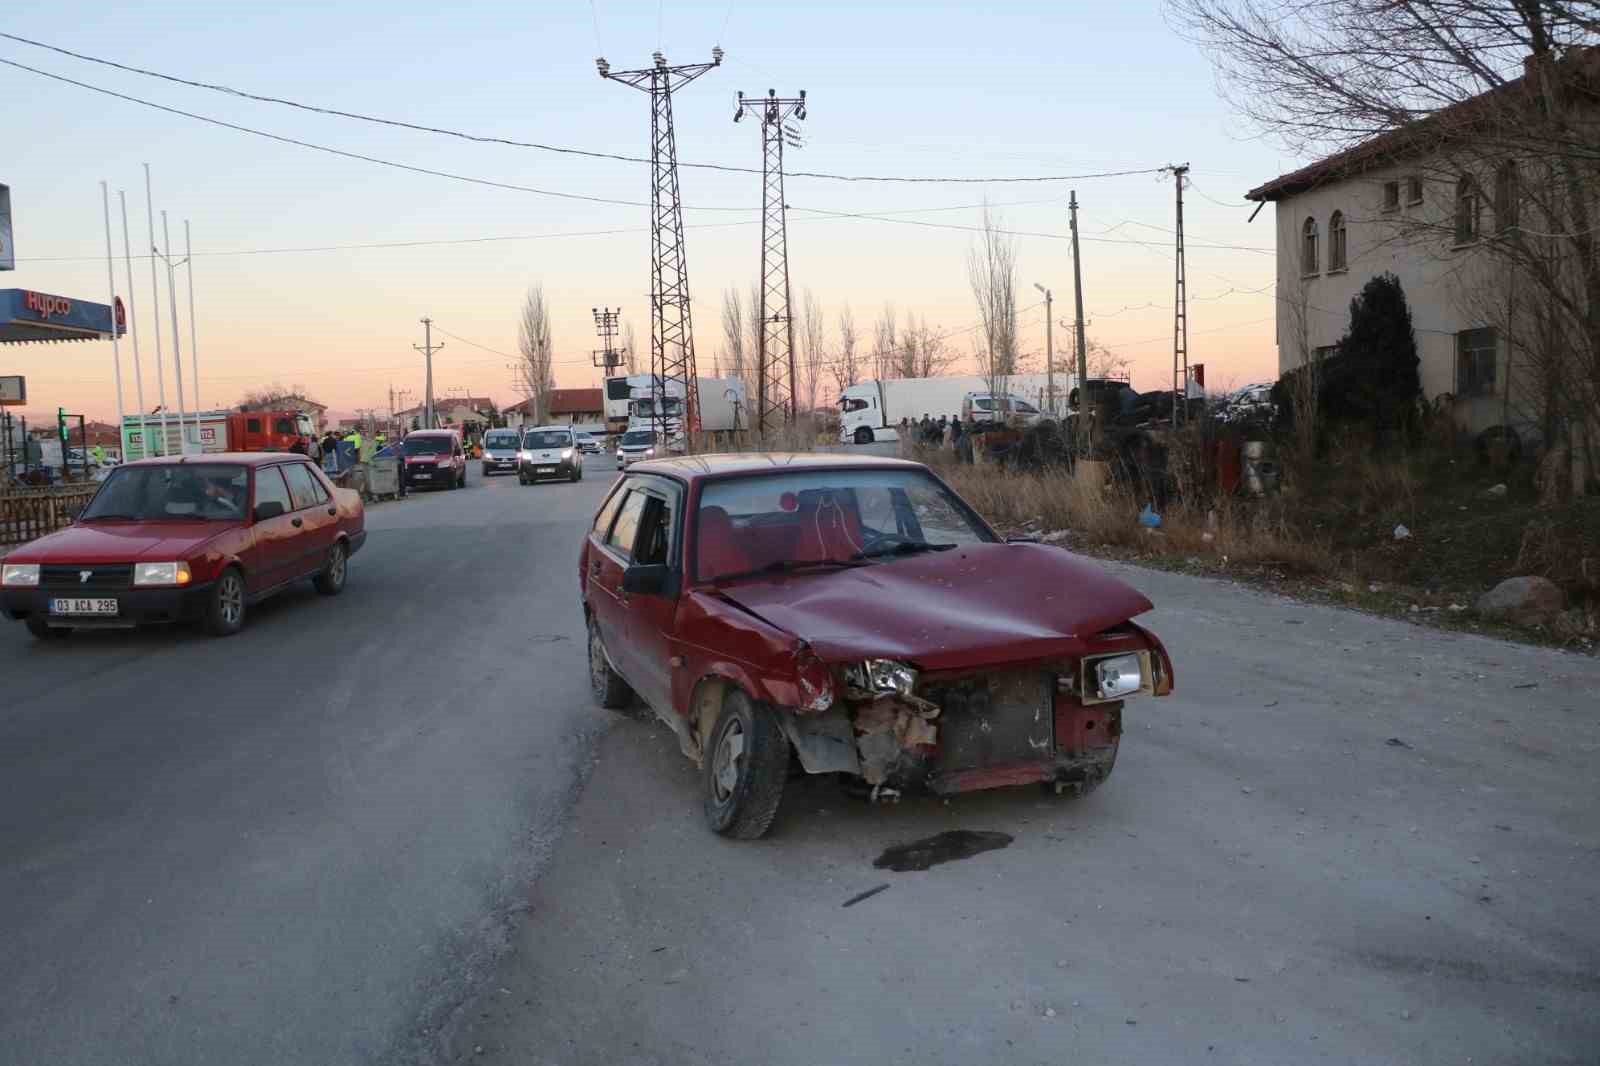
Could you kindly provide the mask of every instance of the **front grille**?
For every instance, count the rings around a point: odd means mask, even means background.
[[[942,707],[937,721],[940,735],[936,771],[954,771],[1040,760],[1054,754],[1053,676],[1039,670],[1000,671],[968,679],[926,685],[918,694]]]
[[[40,588],[59,592],[87,592],[129,589],[131,585],[133,568],[132,564],[114,564],[92,565],[42,565],[40,573]],[[88,573],[87,581],[83,579],[83,573]]]

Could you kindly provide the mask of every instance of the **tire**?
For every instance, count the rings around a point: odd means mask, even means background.
[[[518,476],[519,484],[525,487],[529,484],[528,480],[526,476],[519,472]]]
[[[874,442],[874,435],[872,430],[867,427],[858,427],[854,434],[854,442],[858,445],[866,445]]]
[[[569,476],[569,481],[575,483],[579,481],[582,475],[580,466],[575,466]]]
[[[325,596],[335,596],[342,592],[348,578],[349,553],[344,541],[338,541],[329,550],[327,562],[323,570],[312,579],[317,592]]]
[[[72,630],[68,628],[50,627],[44,619],[30,615],[25,621],[26,628],[35,639],[42,641],[57,641],[70,637]]]
[[[481,468],[481,477],[486,479],[491,476],[491,472],[488,466],[486,465]]]
[[[634,695],[629,685],[611,666],[607,658],[597,624],[591,617],[588,626],[588,654],[591,685],[595,698],[605,709],[619,711],[627,710],[632,704]]]
[[[719,834],[745,840],[757,839],[766,834],[777,812],[787,776],[790,746],[773,712],[752,702],[742,691],[732,690],[724,697],[722,710],[706,744],[703,773],[705,814],[711,829]]]
[[[236,634],[243,627],[245,615],[245,590],[242,575],[236,567],[229,567],[221,573],[212,587],[207,598],[204,619],[205,630],[212,636],[225,637]]]

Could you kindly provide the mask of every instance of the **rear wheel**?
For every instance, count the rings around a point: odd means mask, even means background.
[[[347,580],[349,559],[347,546],[342,541],[336,543],[330,548],[324,569],[313,578],[313,584],[317,591],[326,596],[338,595],[342,590]]]
[[[205,627],[211,635],[220,637],[231,636],[242,628],[245,615],[245,591],[242,576],[237,568],[230,567],[221,574],[211,588],[207,601],[204,621]]]
[[[627,683],[610,665],[596,622],[591,617],[588,628],[588,651],[591,685],[596,700],[605,708],[611,710],[625,710],[632,704],[633,694]]]
[[[704,810],[708,823],[715,832],[740,839],[757,839],[767,832],[777,812],[787,775],[789,744],[773,712],[752,702],[742,691],[732,690],[724,698],[722,710],[707,744],[704,765]]]
[[[60,640],[70,636],[72,629],[61,627],[51,627],[44,618],[36,616],[29,616],[24,622],[30,634],[36,639],[43,641]]]

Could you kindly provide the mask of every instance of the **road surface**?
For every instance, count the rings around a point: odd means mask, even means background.
[[[1420,628],[1189,577],[1113,566],[1159,604],[1149,618],[1177,660],[1179,694],[1131,706],[1120,764],[1106,787],[1078,802],[1022,791],[867,808],[822,779],[794,780],[769,839],[742,844],[713,837],[701,824],[697,775],[661,725],[594,710],[587,692],[575,585],[574,546],[611,472],[600,456],[583,484],[520,488],[511,478],[377,508],[345,596],[330,602],[304,592],[259,610],[232,641],[159,631],[36,647],[18,625],[0,629],[0,775],[0,1063],[390,1063],[436,1059],[539,1064],[1591,1062],[1600,1043],[1600,821],[1600,662]],[[1011,846],[915,873],[873,868],[884,848],[952,828],[1007,832]]]

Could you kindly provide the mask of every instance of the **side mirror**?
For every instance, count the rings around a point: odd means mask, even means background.
[[[254,511],[254,520],[263,521],[280,516],[285,513],[285,508],[282,502],[274,500],[258,503]]]
[[[675,594],[676,590],[673,572],[667,564],[649,564],[647,565],[631,565],[624,570],[622,582],[622,590],[627,593],[634,594],[660,596]]]

